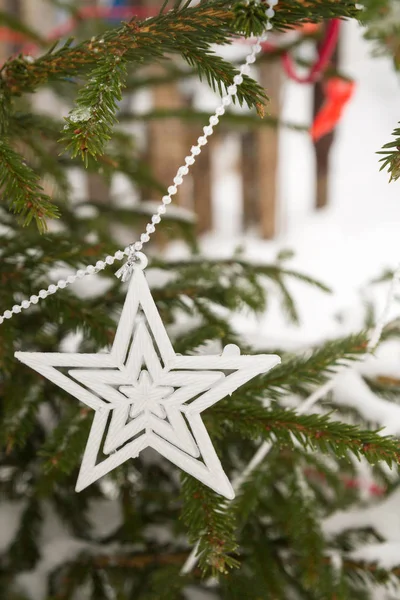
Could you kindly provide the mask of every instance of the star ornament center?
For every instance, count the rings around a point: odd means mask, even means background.
[[[277,355],[241,356],[238,346],[226,345],[221,355],[182,356],[175,353],[153,299],[142,269],[138,266],[134,269],[111,351],[94,354],[16,352],[15,357],[94,410],[94,416],[76,487],[79,492],[129,459],[138,457],[142,450],[151,447],[180,468],[195,477],[218,493],[230,499],[234,498],[234,492],[218,458],[201,417],[201,413],[259,374],[267,372],[281,361]]]

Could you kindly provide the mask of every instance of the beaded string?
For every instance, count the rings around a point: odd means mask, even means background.
[[[0,317],[0,325],[6,320],[44,299],[49,295],[56,293],[59,289],[63,289],[72,284],[77,280],[102,270],[125,257],[129,257],[127,261],[132,261],[135,253],[140,252],[145,244],[149,242],[151,237],[166,211],[168,205],[172,202],[172,198],[177,192],[179,186],[183,183],[184,177],[188,175],[190,168],[195,163],[196,157],[202,152],[202,148],[208,143],[208,138],[212,135],[222,116],[237,94],[238,88],[243,82],[243,76],[250,74],[250,65],[254,63],[257,55],[262,50],[262,43],[268,35],[265,33],[257,38],[245,60],[239,69],[239,73],[233,78],[233,84],[228,87],[226,94],[212,116],[210,116],[208,125],[203,128],[203,134],[197,140],[197,144],[192,147],[189,155],[185,157],[184,164],[180,166],[173,180],[173,184],[168,187],[167,195],[163,196],[155,214],[151,218],[139,240],[122,250],[118,250],[114,255],[109,255],[102,260],[97,261],[95,265],[89,265],[64,279],[60,279],[57,283],[49,285],[47,289],[42,289],[36,294],[7,310]],[[270,19],[275,15],[274,7],[279,0],[269,0],[266,16]],[[269,20],[266,26],[267,31],[273,27]]]

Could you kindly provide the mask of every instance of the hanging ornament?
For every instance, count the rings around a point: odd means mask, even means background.
[[[355,82],[338,77],[333,77],[328,80],[324,86],[324,90],[326,98],[324,103],[314,120],[310,131],[312,139],[316,141],[331,132],[336,126],[339,121],[346,106],[354,94],[355,88]]]
[[[76,487],[79,492],[129,459],[138,457],[141,451],[150,447],[218,493],[232,499],[234,491],[221,466],[201,417],[201,413],[259,374],[267,372],[281,361],[277,355],[240,356],[240,348],[234,345],[226,346],[221,355],[182,356],[175,353],[153,299],[143,271],[147,263],[146,256],[137,251],[120,274],[125,278],[132,273],[128,292],[111,351],[96,354],[16,352],[15,356],[23,362],[95,411],[93,420]]]

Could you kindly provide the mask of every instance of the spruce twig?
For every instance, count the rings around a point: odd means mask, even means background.
[[[210,569],[214,576],[221,573],[226,573],[228,568],[237,567],[239,564],[232,554],[238,548],[235,536],[235,522],[234,513],[229,508],[229,504],[226,500],[192,477],[185,474],[182,478],[182,496],[183,500],[182,515],[182,520],[188,528],[190,541],[194,543],[200,540],[198,551],[200,557],[199,562],[200,568],[204,571]]]
[[[227,0],[217,0],[216,2],[185,8],[179,11],[171,11],[140,23],[134,19],[120,27],[90,40],[73,46],[70,40],[60,48],[48,53],[32,62],[27,62],[21,57],[7,61],[3,69],[3,80],[6,87],[12,95],[19,95],[36,89],[49,81],[69,77],[92,70],[94,66],[111,56],[124,56],[126,61],[137,65],[159,60],[169,53],[178,53],[214,88],[220,91],[232,83],[236,70],[231,64],[223,60],[210,50],[210,44],[226,44],[234,33],[232,16]],[[245,77],[238,94],[239,103],[245,102],[251,106],[263,104],[265,100],[265,94],[261,87],[249,77]]]
[[[382,150],[377,153],[383,156],[380,160],[381,164],[380,170],[387,169],[390,175],[390,181],[397,181],[400,176],[400,127],[397,127],[392,134],[396,139],[384,145]]]
[[[261,437],[267,440],[274,440],[281,445],[293,445],[292,435],[304,448],[317,449],[325,453],[333,452],[338,456],[343,456],[349,451],[358,459],[363,455],[371,464],[380,461],[386,462],[390,466],[400,462],[400,442],[391,436],[381,436],[378,431],[361,430],[356,426],[331,420],[329,415],[299,415],[293,410],[287,410],[275,407],[268,409],[258,406],[249,407],[247,403],[232,399],[231,401],[223,401],[209,410],[213,416],[224,420],[226,425],[245,436],[254,439]]]
[[[30,168],[24,162],[21,156],[11,148],[6,139],[0,140],[0,188],[2,188],[2,194],[6,201],[12,211],[20,216],[22,224],[27,227],[34,219],[40,232],[45,232],[47,228],[46,220],[49,218],[57,218],[59,215],[58,209],[46,193],[45,194],[39,182],[39,176]]]

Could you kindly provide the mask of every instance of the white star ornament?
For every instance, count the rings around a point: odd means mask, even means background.
[[[217,456],[201,417],[202,412],[259,374],[267,372],[281,361],[277,355],[240,356],[240,348],[234,345],[226,346],[221,355],[182,356],[175,353],[153,299],[141,266],[135,266],[111,351],[94,354],[15,352],[17,358],[94,410],[95,412],[76,487],[79,492],[129,459],[137,457],[143,449],[150,447],[218,493],[230,499],[234,498],[234,492]]]

